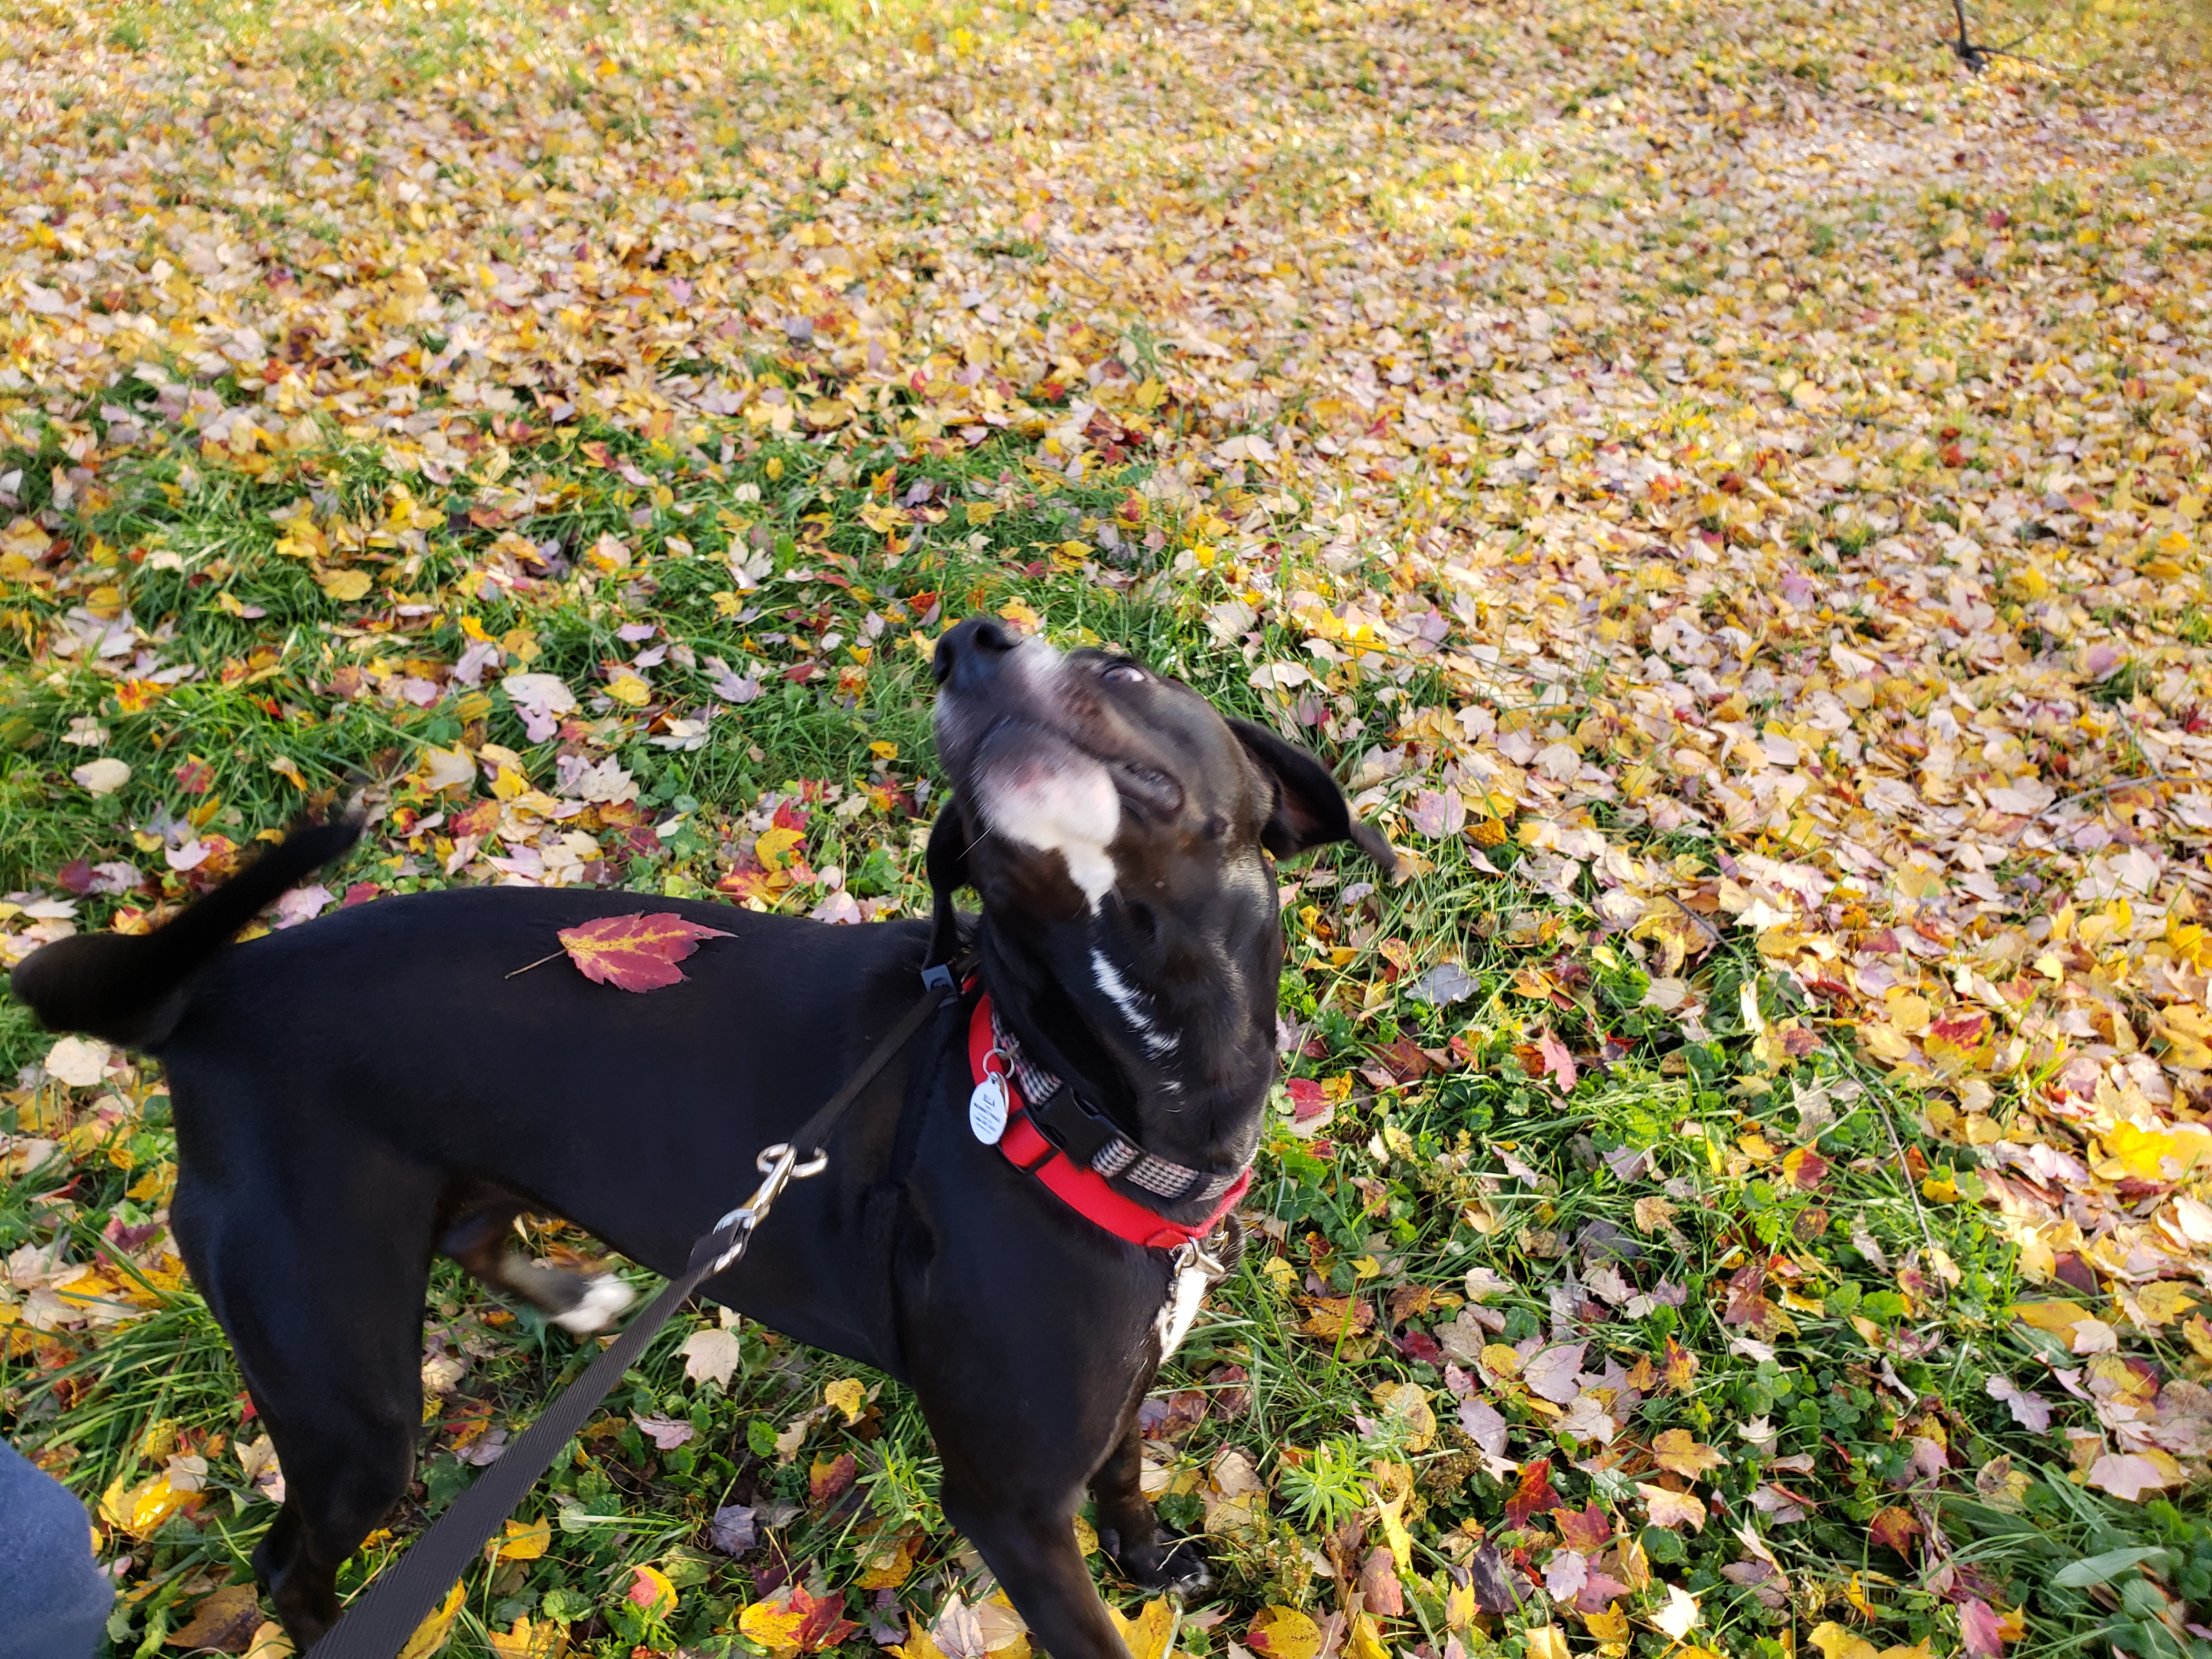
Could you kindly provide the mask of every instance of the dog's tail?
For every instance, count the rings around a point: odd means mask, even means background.
[[[229,880],[199,899],[168,924],[143,935],[103,933],[71,936],[45,945],[18,963],[11,975],[11,989],[50,1030],[88,1033],[125,1046],[149,1048],[167,1035],[179,1006],[172,994],[270,902],[352,847],[362,833],[365,817],[356,811],[322,823],[301,825]]]

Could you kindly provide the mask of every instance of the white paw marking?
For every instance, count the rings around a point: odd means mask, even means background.
[[[602,1329],[635,1300],[635,1292],[612,1275],[602,1274],[592,1279],[581,1300],[574,1307],[554,1317],[554,1322],[575,1334],[588,1334]]]

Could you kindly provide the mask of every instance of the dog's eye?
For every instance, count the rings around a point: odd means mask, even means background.
[[[1146,678],[1144,671],[1133,664],[1127,661],[1116,660],[1107,664],[1101,671],[1101,678],[1109,682],[1127,683],[1140,682]]]

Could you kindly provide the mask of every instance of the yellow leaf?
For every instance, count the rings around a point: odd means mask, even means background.
[[[270,1621],[259,1625],[254,1631],[242,1659],[293,1659],[295,1650],[289,1637],[278,1624]],[[548,1656],[546,1659],[557,1659],[557,1656]]]
[[[2181,1284],[2169,1280],[2159,1280],[2145,1285],[2132,1297],[2133,1310],[2142,1322],[2156,1326],[2177,1322],[2199,1304]]]
[[[1601,1642],[1626,1644],[1631,1638],[1631,1628],[1627,1616],[1609,1602],[1604,1609],[1583,1614],[1583,1623],[1588,1632]]]
[[[1669,1528],[1686,1524],[1694,1531],[1701,1532],[1709,1515],[1702,1501],[1692,1493],[1677,1492],[1657,1484],[1638,1482],[1635,1490],[1645,1500],[1652,1525]]]
[[[1521,1368],[1521,1357],[1513,1348],[1503,1344],[1490,1344],[1482,1348],[1480,1362],[1483,1368],[1499,1378],[1517,1377]]]
[[[2010,1314],[2021,1322],[2045,1333],[2064,1339],[2069,1338],[2075,1324],[2088,1316],[2087,1310],[2074,1303],[2060,1300],[2049,1300],[2014,1304],[2009,1310]]]
[[[500,1560],[527,1561],[538,1559],[545,1554],[550,1542],[551,1527],[545,1519],[540,1518],[526,1523],[509,1519],[504,1523],[505,1535],[496,1552]]]
[[[1249,1631],[1248,1644],[1264,1659],[1316,1659],[1322,1645],[1322,1632],[1313,1620],[1296,1609],[1272,1604],[1255,1615]]]
[[[666,1616],[675,1610],[678,1598],[677,1590],[670,1579],[658,1569],[649,1565],[638,1565],[632,1568],[633,1578],[625,1597],[634,1604],[659,1616]],[[793,1616],[803,1620],[804,1614]]]
[[[1532,1627],[1524,1632],[1525,1650],[1528,1659],[1569,1659],[1569,1650],[1563,1629],[1554,1624]]]
[[[651,699],[651,689],[642,678],[633,673],[619,673],[611,680],[607,688],[607,695],[615,701],[629,707],[641,707]]]
[[[397,1659],[428,1659],[445,1646],[463,1601],[464,1584],[456,1581],[441,1606],[426,1617],[399,1650]]]
[[[755,843],[754,855],[764,870],[773,871],[782,868],[790,853],[805,841],[803,831],[779,825],[763,832]]]
[[[797,1633],[804,1621],[805,1615],[763,1601],[747,1607],[739,1617],[738,1632],[774,1653],[790,1653],[798,1650]],[[920,1659],[912,1635],[918,1632],[926,1644],[927,1635],[915,1626],[906,1648],[910,1659]],[[935,1652],[932,1643],[929,1651]]]
[[[356,602],[365,597],[372,587],[371,578],[366,571],[352,568],[329,571],[319,577],[319,584],[328,597],[343,603]]]
[[[1434,1438],[1438,1424],[1423,1389],[1410,1381],[1381,1384],[1373,1392],[1373,1398],[1389,1416],[1400,1419],[1407,1426],[1407,1449],[1416,1454],[1425,1449]]]
[[[1030,632],[1038,631],[1042,626],[1041,617],[1035,610],[1021,599],[1013,599],[1000,605],[998,615]]]
[[[534,1624],[526,1615],[517,1619],[509,1632],[503,1633],[493,1628],[485,1632],[491,1651],[499,1659],[562,1659],[569,1649],[567,1627],[551,1620]]]
[[[2166,1042],[2166,1059],[2170,1065],[2187,1069],[2212,1071],[2212,1025],[2202,1012],[2186,1005],[2177,1005],[2163,1009],[2152,1023],[2153,1033]]]
[[[1377,1525],[1382,1534],[1385,1545],[1400,1565],[1413,1560],[1413,1546],[1401,1515],[1407,1499],[1402,1487],[1397,1495],[1386,1498],[1376,1498]],[[1390,1466],[1377,1464],[1378,1470]]]
[[[153,1477],[126,1489],[119,1476],[103,1496],[100,1506],[100,1515],[116,1528],[132,1536],[143,1539],[183,1508],[189,1494],[174,1489],[165,1474]]]
[[[2186,1176],[2199,1160],[2212,1157],[2212,1133],[2193,1124],[2170,1129],[2146,1130],[2121,1121],[2100,1135],[2107,1158],[2123,1165],[2127,1173],[2146,1181],[2177,1182]]]
[[[1164,1596],[1146,1604],[1133,1619],[1127,1618],[1109,1606],[1108,1613],[1127,1648],[1132,1659],[1165,1659],[1177,1624],[1175,1607]]]
[[[856,1379],[845,1378],[832,1382],[824,1387],[823,1396],[826,1403],[841,1412],[848,1424],[857,1422],[867,1405],[865,1387]]]
[[[1651,1444],[1655,1460],[1661,1468],[1692,1479],[1698,1478],[1714,1468],[1724,1465],[1728,1460],[1711,1446],[1698,1443],[1688,1431],[1680,1429],[1668,1429],[1657,1435]]]
[[[1878,1659],[1877,1650],[1870,1642],[1834,1622],[1823,1622],[1811,1632],[1809,1640],[1826,1659]]]

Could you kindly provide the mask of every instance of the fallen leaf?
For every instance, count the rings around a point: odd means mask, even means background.
[[[96,797],[114,793],[128,784],[132,775],[131,767],[120,759],[103,756],[73,769],[70,775],[78,786]]]
[[[1176,1604],[1164,1596],[1146,1603],[1133,1618],[1126,1617],[1109,1605],[1108,1613],[1133,1659],[1166,1659],[1174,1638],[1178,1616]],[[1284,1658],[1277,1650],[1260,1650],[1256,1651],[1267,1651],[1279,1659]],[[1293,1656],[1291,1659],[1303,1659],[1303,1656]]]
[[[1960,1624],[1964,1650],[1970,1659],[2002,1659],[2003,1643],[2000,1620],[1985,1601],[1970,1597],[1960,1604]]]
[[[2016,1424],[2038,1435],[2048,1432],[2051,1420],[2051,1406],[2042,1396],[2020,1389],[2003,1375],[1992,1373],[1985,1380],[1985,1390],[1990,1396],[2005,1404]]]
[[[848,1425],[858,1422],[866,1407],[867,1401],[865,1386],[856,1378],[844,1378],[830,1382],[823,1388],[824,1402],[840,1411]]]
[[[1713,1468],[1724,1466],[1729,1460],[1712,1447],[1698,1443],[1686,1430],[1672,1429],[1661,1431],[1652,1442],[1652,1454],[1658,1467],[1692,1479],[1699,1478]]]
[[[2177,1478],[2146,1455],[2106,1453],[2094,1459],[2087,1476],[2087,1485],[2129,1502],[2140,1502],[2143,1493],[2175,1484]]]
[[[1909,1558],[1911,1553],[1912,1540],[1923,1532],[1922,1523],[1909,1510],[1890,1505],[1878,1511],[1869,1524],[1869,1535],[1874,1542]]]
[[[602,917],[559,932],[556,937],[573,962],[589,981],[641,993],[675,984],[687,978],[675,965],[692,954],[698,940],[732,936],[725,931],[708,927],[672,913],[636,913]]]
[[[249,1583],[222,1586],[200,1600],[192,1608],[190,1620],[164,1639],[167,1646],[242,1655],[247,1649],[262,1621],[257,1588]]]
[[[1708,1516],[1705,1504],[1692,1493],[1680,1492],[1654,1484],[1638,1482],[1635,1489],[1645,1502],[1651,1524],[1669,1529],[1686,1525],[1694,1531],[1701,1532]]]
[[[710,1381],[725,1388],[742,1362],[742,1345],[735,1330],[705,1326],[688,1335],[680,1351],[684,1354],[686,1379],[696,1382]]]
[[[659,1450],[672,1450],[684,1445],[695,1437],[696,1431],[690,1422],[659,1414],[648,1414],[632,1418],[635,1426]]]
[[[1255,1616],[1247,1632],[1246,1645],[1262,1659],[1316,1659],[1322,1647],[1322,1632],[1310,1618],[1296,1609],[1271,1604]]]
[[[1668,1595],[1667,1605],[1650,1614],[1653,1625],[1674,1641],[1680,1642],[1698,1623],[1700,1616],[1698,1601],[1679,1586],[1670,1583],[1666,1586]]]
[[[395,1659],[429,1659],[443,1647],[459,1615],[465,1596],[465,1584],[457,1582],[450,1589],[440,1606],[426,1616],[402,1646]]]
[[[551,1540],[550,1523],[543,1518],[526,1522],[509,1518],[503,1524],[503,1535],[496,1549],[497,1559],[503,1560],[525,1561],[538,1559],[545,1554]]]
[[[1559,1496],[1550,1483],[1551,1461],[1547,1458],[1537,1458],[1523,1467],[1514,1491],[1507,1498],[1504,1512],[1510,1525],[1524,1528],[1533,1518],[1559,1507]]]

